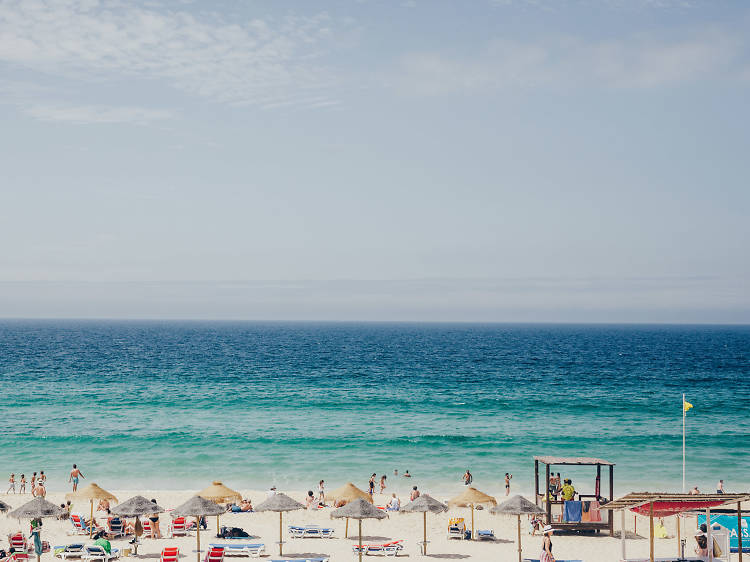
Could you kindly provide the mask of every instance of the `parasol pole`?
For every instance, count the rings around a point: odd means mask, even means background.
[[[471,528],[472,526],[471,540],[475,540],[474,521],[474,504],[471,504]]]
[[[653,517],[654,511],[654,505],[652,500],[649,505],[649,524],[650,532],[649,534],[650,562],[654,562],[654,521]]]
[[[348,538],[348,524],[349,518],[346,518],[345,525],[345,538]]]
[[[91,539],[93,536],[93,520],[94,522],[93,513],[93,499],[90,499],[90,520],[89,524],[90,536]]]
[[[517,527],[518,549],[518,562],[522,562],[522,556],[521,533],[521,522],[520,515],[521,514],[517,515]]]
[[[197,547],[196,554],[197,558],[197,562],[200,562],[200,517],[196,515],[196,533]]]
[[[427,555],[427,549],[426,528],[426,519],[427,511],[423,512],[423,551],[424,555]]]
[[[219,515],[216,516],[217,530],[217,537],[220,533],[220,528]]]
[[[362,562],[362,553],[363,549],[362,538],[362,520],[360,519],[358,520],[359,538],[359,562]]]
[[[282,545],[283,547],[282,538],[282,518],[283,512],[279,511],[279,538],[280,536],[279,545],[279,554],[281,557],[282,553]]]

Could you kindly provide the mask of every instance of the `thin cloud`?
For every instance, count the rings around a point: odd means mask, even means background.
[[[546,38],[528,42],[496,40],[485,45],[482,51],[459,59],[438,51],[411,53],[402,57],[395,73],[387,78],[387,82],[407,93],[417,95],[439,95],[457,93],[475,93],[525,89],[532,87],[558,88],[589,87],[622,88],[649,88],[688,82],[722,75],[740,79],[742,71],[738,64],[745,47],[744,40],[731,34],[717,31],[670,39],[638,35],[604,41],[592,41],[568,37]]]
[[[333,39],[332,21],[324,14],[309,17],[291,16],[280,19],[255,19],[234,22],[214,13],[187,11],[186,6],[175,9],[159,9],[145,5],[122,3],[74,2],[66,0],[8,0],[0,2],[0,62],[49,75],[92,83],[128,80],[157,80],[188,94],[226,104],[267,105],[280,100],[303,103],[308,99],[329,98],[331,78],[320,63]]]
[[[147,124],[157,121],[171,118],[174,113],[164,110],[157,110],[140,107],[123,107],[92,105],[82,105],[74,106],[33,104],[22,108],[25,113],[34,118],[41,121],[73,123],[78,124],[117,124],[121,123],[142,124]]]

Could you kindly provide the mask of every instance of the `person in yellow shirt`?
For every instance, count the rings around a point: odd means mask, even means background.
[[[561,490],[562,499],[566,501],[570,501],[574,499],[576,492],[574,488],[570,479],[565,479],[564,484]]]

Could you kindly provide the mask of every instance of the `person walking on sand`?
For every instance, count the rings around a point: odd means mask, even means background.
[[[24,494],[26,493],[26,483],[25,474],[21,474],[20,481],[20,486],[19,493]]]
[[[510,480],[512,479],[512,475],[508,473],[505,473],[505,495],[509,497],[510,489]]]
[[[386,485],[386,475],[382,475],[379,484],[380,490],[380,494],[384,494],[384,492],[387,486]]]
[[[15,475],[13,472],[10,476],[9,481],[9,487],[6,493],[6,495],[10,493],[11,489],[15,495],[16,491],[15,485],[16,485],[15,479]]]
[[[368,483],[369,489],[369,494],[372,498],[374,494],[375,490],[375,485],[376,473],[373,473],[370,478]]]
[[[77,491],[78,481],[79,483],[79,478],[85,478],[81,471],[78,468],[76,464],[73,464],[72,470],[71,470],[69,478],[69,482],[72,482],[72,488],[73,492]]]
[[[553,528],[549,525],[544,527],[542,533],[544,538],[542,544],[542,551],[539,562],[555,562],[555,559],[552,553],[552,544],[551,537],[553,533]]]
[[[472,474],[471,474],[469,469],[468,468],[463,476],[464,485],[468,486],[472,484],[473,478]]]
[[[318,499],[321,505],[325,503],[325,485],[324,480],[320,480],[319,482],[318,489]]]
[[[35,472],[33,472],[31,479],[30,484],[32,491],[32,495],[33,493],[33,489],[35,488],[37,477],[37,473]]]

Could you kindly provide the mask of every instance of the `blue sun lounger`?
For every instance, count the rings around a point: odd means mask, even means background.
[[[210,543],[209,548],[224,548],[224,555],[248,556],[259,557],[265,550],[265,545],[261,543]]]
[[[477,536],[477,539],[482,540],[495,540],[494,530],[479,530],[479,528],[476,532]]]
[[[325,528],[315,525],[300,526],[288,525],[288,531],[291,536],[295,538],[304,538],[308,537],[313,538],[331,538],[334,533],[334,529],[330,528]]]

